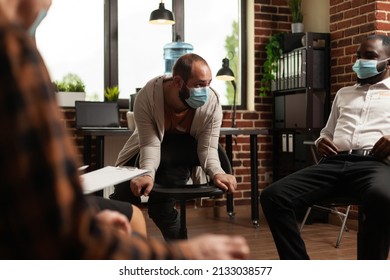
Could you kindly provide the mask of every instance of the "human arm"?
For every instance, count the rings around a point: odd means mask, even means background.
[[[117,229],[120,234],[122,234],[130,236],[132,232],[132,229],[128,219],[129,218],[122,214],[117,211],[109,210],[104,210],[97,213],[96,216],[97,221],[103,225],[103,226],[108,227],[115,229]]]
[[[319,153],[320,154],[324,156],[328,156],[332,154],[337,154],[338,149],[337,147],[333,142],[333,138],[339,114],[337,105],[338,103],[338,94],[337,94],[333,102],[332,106],[331,111],[326,124],[324,128],[321,130],[319,138],[315,141],[315,144]]]
[[[338,153],[338,149],[336,145],[329,139],[324,137],[320,139],[319,140],[317,143],[317,150],[319,154],[326,157],[327,156],[334,155]]]
[[[210,234],[205,234],[197,237],[192,238],[187,241],[183,242],[179,242],[179,247],[180,245],[184,251],[187,247],[187,250],[192,253],[192,259],[203,260],[219,260],[242,259],[248,259],[250,252],[248,245],[246,241],[243,237],[239,236],[218,235]]]
[[[139,196],[143,195],[148,196],[152,189],[154,184],[154,180],[148,175],[143,175],[145,176],[140,176],[135,178],[130,181],[130,188],[132,192],[135,196]]]
[[[386,135],[382,137],[375,143],[375,144],[372,150],[372,154],[376,157],[380,159],[385,159],[390,156],[390,135]]]
[[[222,122],[222,108],[215,93],[210,92],[209,102],[204,106],[198,108],[193,122],[191,130],[197,141],[197,151],[200,163],[201,166],[206,173],[213,179],[216,174],[223,174],[226,172],[222,169],[218,152],[218,147],[220,136],[220,129]]]
[[[237,187],[237,182],[235,176],[234,176],[230,174],[216,174],[213,179],[214,185],[225,191],[227,191],[231,193],[235,191]]]
[[[139,150],[139,168],[150,170],[147,174],[154,180],[155,173],[160,163],[161,151],[161,143],[163,135],[164,107],[162,89],[158,86],[162,79],[157,78],[150,81],[138,92],[134,107],[134,116],[138,132]]]

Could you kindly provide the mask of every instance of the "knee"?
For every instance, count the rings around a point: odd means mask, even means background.
[[[270,201],[274,201],[278,195],[276,189],[273,185],[271,185],[262,190],[262,191],[260,195],[260,200],[261,204],[266,205],[268,205]]]
[[[283,186],[274,183],[267,187],[261,192],[260,197],[260,203],[264,212],[266,212],[274,210],[282,207],[284,208],[288,208],[291,206],[291,202],[289,197],[285,192]]]
[[[131,226],[133,231],[137,232],[143,236],[146,237],[147,235],[146,222],[143,214],[141,210],[137,207],[133,205],[132,206],[132,213],[133,213],[131,218],[130,223]]]

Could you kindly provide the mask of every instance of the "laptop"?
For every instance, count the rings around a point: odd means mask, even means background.
[[[125,130],[129,128],[120,126],[119,111],[118,103],[116,102],[85,101],[75,101],[76,121],[76,128],[79,129],[111,130],[116,130],[120,129]]]

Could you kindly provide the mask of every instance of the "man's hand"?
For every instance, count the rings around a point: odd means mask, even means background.
[[[192,238],[187,241],[180,241],[182,250],[189,250],[193,255],[193,259],[204,260],[221,260],[244,259],[248,259],[250,250],[246,241],[243,237],[239,236],[218,235],[210,234],[207,234]]]
[[[327,138],[322,138],[319,142],[317,146],[317,150],[319,154],[325,157],[332,155],[336,155],[338,152],[339,151],[337,146],[331,140]]]
[[[234,176],[230,174],[216,174],[213,179],[215,186],[225,191],[227,191],[231,193],[235,191],[237,187],[237,182],[235,176]]]
[[[104,210],[102,211],[101,211],[96,214],[96,218],[99,222],[100,223],[107,227],[115,228],[116,229],[122,234],[130,236],[132,231],[130,223],[127,217],[124,215],[116,211],[110,210]]]
[[[390,154],[390,135],[386,135],[382,137],[375,143],[375,144],[372,150],[372,154],[377,158],[379,159],[383,159],[387,158]]]
[[[143,195],[148,196],[152,189],[154,184],[153,180],[150,176],[146,175],[138,177],[137,177],[131,180],[130,182],[130,186],[132,193],[136,196],[140,196],[143,194]],[[142,189],[145,189],[144,192],[142,193]]]

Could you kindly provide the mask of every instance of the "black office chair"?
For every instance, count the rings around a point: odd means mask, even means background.
[[[173,198],[179,202],[180,212],[180,239],[187,239],[186,203],[186,201],[204,197],[219,198],[223,196],[224,191],[214,186],[212,182],[201,184],[193,184],[179,185],[174,182],[168,186],[164,186],[156,183],[151,191],[150,196],[168,197]],[[197,153],[197,142],[192,136],[182,134],[184,135],[166,135],[162,143],[161,152],[161,157],[160,166],[164,165],[173,168],[176,166],[184,167],[191,169],[200,165]],[[222,169],[228,174],[232,174],[232,170],[230,162],[226,153],[222,146],[219,143],[218,152]],[[227,210],[229,217],[233,216],[233,209],[231,204],[227,203]],[[138,159],[135,163],[138,164]]]

